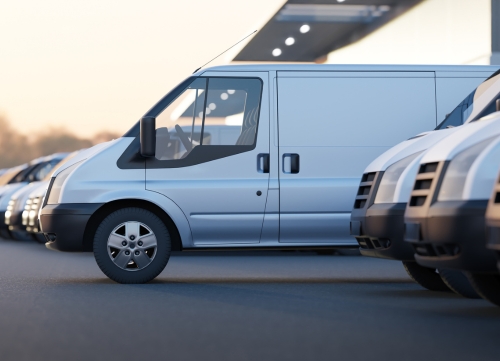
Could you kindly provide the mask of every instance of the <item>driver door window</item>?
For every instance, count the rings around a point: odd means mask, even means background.
[[[173,102],[157,117],[157,123],[156,160],[178,160],[192,157],[196,154],[215,151],[222,156],[226,156],[234,152],[234,148],[243,147],[250,150],[255,146],[262,88],[262,80],[255,78],[198,78]]]

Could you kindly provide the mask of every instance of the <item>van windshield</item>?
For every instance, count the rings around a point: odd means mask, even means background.
[[[482,83],[459,104],[435,129],[436,130],[459,126],[465,123],[475,121],[491,113],[495,112],[496,108],[495,100],[499,98],[500,92],[500,69]]]

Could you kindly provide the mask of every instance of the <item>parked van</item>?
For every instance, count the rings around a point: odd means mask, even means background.
[[[41,227],[48,240],[48,248],[70,251],[93,251],[98,264],[106,275],[118,282],[146,282],[157,276],[165,267],[171,250],[191,249],[292,247],[297,248],[352,246],[356,244],[349,234],[350,212],[363,169],[375,158],[402,140],[419,133],[433,129],[449,108],[494,71],[496,67],[432,66],[255,65],[214,67],[197,72],[177,86],[146,113],[144,117],[121,138],[108,143],[92,155],[77,157],[56,173],[50,184],[40,215]],[[209,142],[204,131],[210,126],[223,126],[231,134],[237,129],[238,137]],[[170,137],[175,132],[182,147]]]
[[[463,100],[433,132],[423,133],[397,145],[373,161],[365,170],[356,198],[351,217],[351,232],[356,238],[360,246],[361,253],[366,256],[400,260],[411,277],[425,288],[432,290],[446,290],[451,289],[467,297],[478,297],[466,278],[461,272],[431,269],[419,266],[414,259],[414,251],[410,244],[404,241],[404,213],[414,182],[420,161],[426,150],[456,131],[462,123],[469,123],[495,111],[496,101],[500,95],[500,73],[498,70]]]
[[[421,160],[405,215],[405,240],[411,243],[415,251],[415,260],[424,267],[452,269],[465,271],[476,291],[484,297],[488,290],[482,287],[484,279],[498,274],[495,253],[486,248],[485,217],[486,208],[496,179],[500,162],[500,111],[490,115],[463,127],[428,150]],[[500,109],[500,101],[496,102]]]

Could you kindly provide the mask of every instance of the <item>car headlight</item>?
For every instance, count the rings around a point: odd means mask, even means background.
[[[497,137],[495,136],[480,142],[472,146],[457,154],[450,162],[446,170],[438,195],[438,201],[446,201],[461,200],[468,172],[475,160],[488,145]]]
[[[46,204],[58,204],[61,191],[64,183],[67,178],[71,173],[83,160],[70,166],[57,174],[57,176],[52,178],[48,188],[47,193],[45,198],[46,200]]]
[[[393,203],[393,199],[396,187],[399,179],[402,173],[413,160],[420,155],[424,151],[420,151],[406,157],[394,163],[388,167],[383,176],[378,188],[374,203],[376,204],[383,203]]]

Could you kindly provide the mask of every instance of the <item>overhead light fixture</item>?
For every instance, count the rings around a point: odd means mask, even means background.
[[[309,32],[310,30],[310,26],[306,24],[305,24],[301,26],[299,30],[300,30],[300,32],[304,34],[305,33]]]
[[[337,0],[337,2],[341,3],[345,1],[346,0]]]
[[[365,5],[343,4],[286,4],[276,17],[276,21],[285,21],[309,23],[319,22],[328,23],[369,23],[382,16],[391,10],[390,5]],[[310,30],[309,25],[307,25],[307,31],[302,31],[304,24],[301,28],[302,34]]]
[[[295,39],[293,37],[289,37],[285,40],[285,44],[288,46],[290,46],[294,44],[295,43]]]
[[[280,56],[282,53],[281,49],[277,48],[276,48],[272,51],[272,55],[276,57]]]

